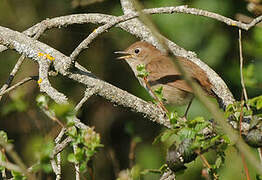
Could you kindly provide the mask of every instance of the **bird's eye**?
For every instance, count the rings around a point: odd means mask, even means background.
[[[140,52],[140,49],[137,48],[133,51],[137,54]]]

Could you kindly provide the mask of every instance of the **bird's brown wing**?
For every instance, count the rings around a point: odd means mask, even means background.
[[[197,81],[202,88],[207,94],[211,96],[215,96],[213,91],[212,90],[212,85],[207,76],[207,75],[204,70],[203,70],[197,65],[191,61],[181,57],[177,57],[177,58],[181,63],[183,66],[185,70],[193,79]]]
[[[167,58],[169,57],[162,56],[160,57],[156,57],[151,59],[151,61],[147,64],[146,65],[146,69],[149,73],[148,80],[149,82],[152,86],[159,83],[162,84],[166,84],[173,87],[183,90],[183,91],[192,92],[192,89],[183,79],[181,74],[175,66],[171,59]]]
[[[146,69],[149,73],[148,79],[151,84],[158,84],[156,83],[166,84],[188,92],[193,92],[191,87],[188,85],[179,71],[175,66],[171,59],[165,56],[160,56],[162,57],[158,57],[152,58],[151,62],[150,62],[146,65]],[[183,66],[185,71],[198,83],[200,84],[203,89],[208,95],[213,96],[214,96],[214,94],[212,90],[212,85],[209,80],[206,74],[199,66],[192,62],[184,58],[180,57],[176,57],[175,61],[176,60],[180,61],[181,65]]]

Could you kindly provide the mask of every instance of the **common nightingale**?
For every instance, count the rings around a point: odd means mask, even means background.
[[[185,117],[194,96],[192,89],[186,82],[183,77],[183,76],[170,58],[165,54],[160,51],[152,45],[146,42],[138,41],[128,47],[125,51],[119,51],[114,53],[123,54],[123,56],[117,58],[120,59],[124,59],[129,65],[142,86],[150,92],[151,96],[155,97],[152,91],[153,91],[162,86],[162,93],[164,101],[164,104],[182,105],[189,104],[185,114]],[[205,72],[197,65],[191,61],[181,57],[175,56],[173,59],[180,62],[186,72],[200,85],[207,95],[215,96],[212,90],[212,85],[209,80]],[[143,64],[146,70],[149,74],[146,78],[138,77],[139,73],[136,66]]]

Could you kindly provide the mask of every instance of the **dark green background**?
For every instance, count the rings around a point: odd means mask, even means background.
[[[96,179],[115,179],[114,172],[110,158],[109,151],[114,151],[119,164],[120,171],[129,167],[128,154],[131,140],[138,136],[143,140],[136,147],[136,163],[142,168],[159,168],[164,162],[164,152],[160,145],[152,145],[152,141],[164,128],[145,119],[141,116],[131,112],[125,108],[117,107],[99,97],[92,97],[83,107],[78,117],[85,123],[94,127],[97,132],[101,134],[102,143],[105,145],[94,158],[93,162]],[[152,19],[161,33],[185,49],[196,52],[199,58],[215,70],[224,80],[236,99],[240,100],[241,92],[239,69],[238,29],[208,18],[179,14],[165,15],[152,15]],[[6,131],[9,137],[14,140],[15,148],[29,167],[39,159],[39,151],[48,141],[56,136],[60,128],[43,114],[36,106],[35,98],[39,93],[37,82],[30,82],[7,95],[0,101],[0,130]],[[123,50],[138,39],[120,29],[114,28],[100,36],[82,53],[77,61],[100,78],[145,100],[150,100],[149,95],[139,84],[126,63],[122,61],[117,61],[114,51]],[[0,0],[0,25],[19,31],[22,31],[45,19],[71,14],[95,12],[116,15],[122,15],[119,1],[110,0],[86,6],[72,7],[70,0]],[[247,90],[250,98],[262,94],[262,28],[256,27],[247,32],[243,31],[243,46],[244,66],[249,68],[248,72],[249,76]],[[141,1],[146,8],[167,6],[188,5],[192,7],[208,10],[234,19],[238,12],[254,18],[254,15],[246,10],[247,3],[243,0],[154,0]],[[66,55],[70,54],[85,37],[97,27],[97,25],[89,24],[85,25],[75,25],[64,28],[47,30],[41,37],[41,41],[57,49]],[[227,150],[226,166],[219,171],[223,179],[244,179],[243,167],[240,156],[235,149],[231,148]],[[83,97],[84,87],[79,84],[61,76],[50,78],[53,86],[67,95],[72,103],[76,104]],[[19,57],[17,53],[11,50],[0,53],[0,84],[3,85],[8,78],[10,72]],[[198,159],[189,165],[189,169],[182,175],[178,175],[178,179],[201,179],[202,162]],[[23,78],[38,73],[37,65],[28,59],[23,65],[15,79],[15,83]],[[198,101],[194,100],[193,105],[190,110],[189,117],[203,116],[207,118],[212,117]],[[65,161],[63,167],[63,179],[73,179],[73,165]],[[148,174],[141,179],[158,179],[158,175]],[[207,154],[208,160],[212,163],[216,157],[213,152]],[[54,178],[52,174],[41,173],[43,179]],[[185,107],[181,107],[177,109],[182,115]],[[250,168],[252,179],[254,175]]]

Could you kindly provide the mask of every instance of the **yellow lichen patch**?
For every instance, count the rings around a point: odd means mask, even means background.
[[[38,78],[40,79],[36,82],[39,84],[43,81],[42,78]]]
[[[231,26],[237,26],[237,24],[236,23],[232,23]]]
[[[97,29],[96,27],[93,31],[94,34],[97,30]]]
[[[45,57],[51,61],[55,60],[55,58],[48,54],[45,54]]]
[[[44,54],[40,52],[39,51],[38,56],[44,56]]]
[[[38,55],[39,56],[43,56],[51,61],[54,61],[56,59],[49,54],[39,52]]]

